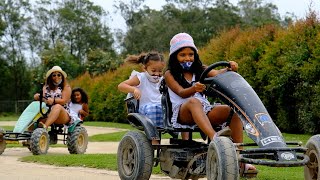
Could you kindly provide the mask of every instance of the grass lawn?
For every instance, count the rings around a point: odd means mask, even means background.
[[[0,121],[17,121],[19,117],[18,115],[11,114],[7,114],[5,115],[0,115]]]
[[[53,165],[60,166],[75,166],[96,168],[100,169],[117,170],[117,154],[93,154],[73,155],[67,154],[63,155],[59,154],[46,154],[48,155],[33,156],[33,155],[21,158],[19,160],[26,162],[33,162]],[[257,169],[259,170],[258,179],[265,180],[295,180],[304,179],[304,172],[303,167],[296,167],[280,168],[264,166],[256,165]],[[115,142],[119,142],[123,136],[127,131],[122,131],[124,132],[120,132],[105,134],[100,134],[89,137],[89,141],[101,142],[104,141]],[[135,129],[131,125],[127,124],[112,123],[100,122],[85,122],[85,126],[93,126],[108,127],[121,128],[131,130]],[[301,141],[304,145],[312,135],[306,135],[294,134],[282,133],[286,141]],[[153,174],[162,174],[159,166],[153,168]],[[9,120],[7,119],[17,120],[17,117],[5,118],[0,116],[0,120]],[[244,134],[244,142],[251,142],[253,141]],[[193,137],[198,139],[200,137],[199,133],[194,133]],[[13,129],[12,125],[11,126],[3,127],[5,129]],[[169,138],[169,135],[166,134],[161,137],[164,138]],[[13,144],[14,145],[8,145],[14,147],[18,146]]]

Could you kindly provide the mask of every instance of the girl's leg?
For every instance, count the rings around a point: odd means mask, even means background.
[[[229,126],[232,131],[231,136],[233,140],[234,143],[242,143],[243,141],[243,126],[241,121],[237,114],[233,114],[230,125]]]
[[[181,132],[181,136],[183,140],[189,140],[189,132]]]
[[[52,124],[54,123],[59,124],[65,124],[69,122],[70,120],[69,114],[67,112],[61,105],[57,104],[53,106],[52,107],[51,112],[49,114],[47,119],[45,123],[45,126],[48,127]]]
[[[179,120],[181,124],[186,124],[191,125],[195,123],[196,123],[201,130],[211,139],[212,139],[215,133],[214,129],[213,129],[211,124],[206,114],[204,113],[203,108],[201,103],[198,99],[194,98],[190,98],[188,101],[181,105],[179,113]]]
[[[219,125],[225,122],[227,119],[230,113],[231,108],[229,106],[225,105],[216,105],[208,114],[208,116],[210,120],[213,125]],[[240,118],[236,115],[238,114],[233,114],[230,125],[229,126],[232,131],[231,136],[233,140],[233,142],[238,143],[242,143],[243,141],[243,127]]]

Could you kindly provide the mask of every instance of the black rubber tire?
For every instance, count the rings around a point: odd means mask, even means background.
[[[48,134],[49,134],[49,139],[50,137],[49,144],[52,145],[57,144],[58,140],[58,134],[55,132],[51,130]]]
[[[88,143],[88,136],[87,132],[85,128],[81,126],[76,126],[73,132],[68,134],[67,141],[68,150],[70,154],[84,154],[86,151]]]
[[[148,180],[150,177],[152,172],[154,151],[151,144],[150,140],[147,139],[146,135],[141,132],[135,131],[130,131],[126,133],[119,144],[117,153],[118,155],[117,159],[118,165],[118,171],[119,175],[122,180]]]
[[[210,180],[238,180],[239,178],[239,167],[236,149],[233,143],[229,138],[225,137],[218,137],[211,141],[208,148],[206,164],[206,171],[207,179]]]
[[[33,154],[34,155],[38,155],[47,154],[47,153],[49,146],[49,136],[47,131],[43,128],[38,128],[34,130],[31,136],[30,147],[31,151]]]
[[[0,143],[0,155],[3,153],[6,148],[6,142],[4,138],[3,139],[5,132],[5,130],[1,128],[0,129],[0,138],[1,136]]]
[[[306,144],[306,146],[308,149],[306,153],[306,155],[308,155],[310,159],[309,163],[304,167],[304,174],[305,180],[316,180],[320,179],[320,169],[319,165],[320,159],[320,135],[315,135],[311,137]]]

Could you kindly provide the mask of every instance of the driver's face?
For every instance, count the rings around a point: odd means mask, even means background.
[[[192,48],[186,47],[179,51],[178,55],[177,53],[177,58],[180,63],[189,62],[194,62],[194,52]]]

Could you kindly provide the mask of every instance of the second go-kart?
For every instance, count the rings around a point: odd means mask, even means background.
[[[84,123],[79,119],[74,121],[71,125],[66,128],[64,125],[58,124],[52,124],[48,130],[48,131],[41,127],[40,119],[45,118],[50,111],[50,108],[44,102],[40,101],[34,101],[25,109],[18,119],[14,128],[12,131],[6,130],[0,127],[0,155],[4,152],[6,148],[6,144],[10,142],[21,142],[25,146],[35,155],[47,154],[48,149],[50,144],[57,144],[60,139],[63,143],[67,145],[70,154],[82,154],[86,152],[88,141],[88,135],[86,129],[80,124]],[[42,100],[42,91],[40,94],[40,100]],[[62,139],[57,138],[62,135]]]
[[[239,167],[239,162],[276,167],[285,167],[304,166],[304,176],[306,180],[313,180],[320,179],[319,167],[320,149],[320,135],[315,135],[310,138],[305,146],[298,142],[286,142],[281,133],[273,121],[257,94],[242,76],[231,70],[213,77],[207,77],[208,72],[220,66],[230,66],[228,62],[219,62],[211,65],[204,71],[200,78],[200,82],[208,86],[204,94],[209,97],[219,98],[222,102],[230,106],[233,110],[240,118],[247,135],[252,139],[254,143],[233,143],[229,137],[219,136],[210,142],[178,139],[177,133],[184,131],[194,132],[200,129],[177,129],[171,126],[171,105],[167,88],[164,83],[162,89],[162,105],[164,116],[164,128],[158,128],[153,125],[152,121],[144,116],[137,113],[137,102],[133,99],[127,101],[128,113],[127,120],[135,127],[142,131],[129,131],[122,139],[118,148],[118,171],[120,178],[124,180],[135,179],[149,179],[154,166],[160,165],[161,171],[169,177],[177,179],[197,179],[205,177],[211,180],[224,180],[239,179],[241,174]],[[169,143],[165,144],[161,138],[163,133],[168,133],[172,136]],[[160,140],[160,145],[152,145],[150,140]],[[216,131],[220,131],[217,126]]]

